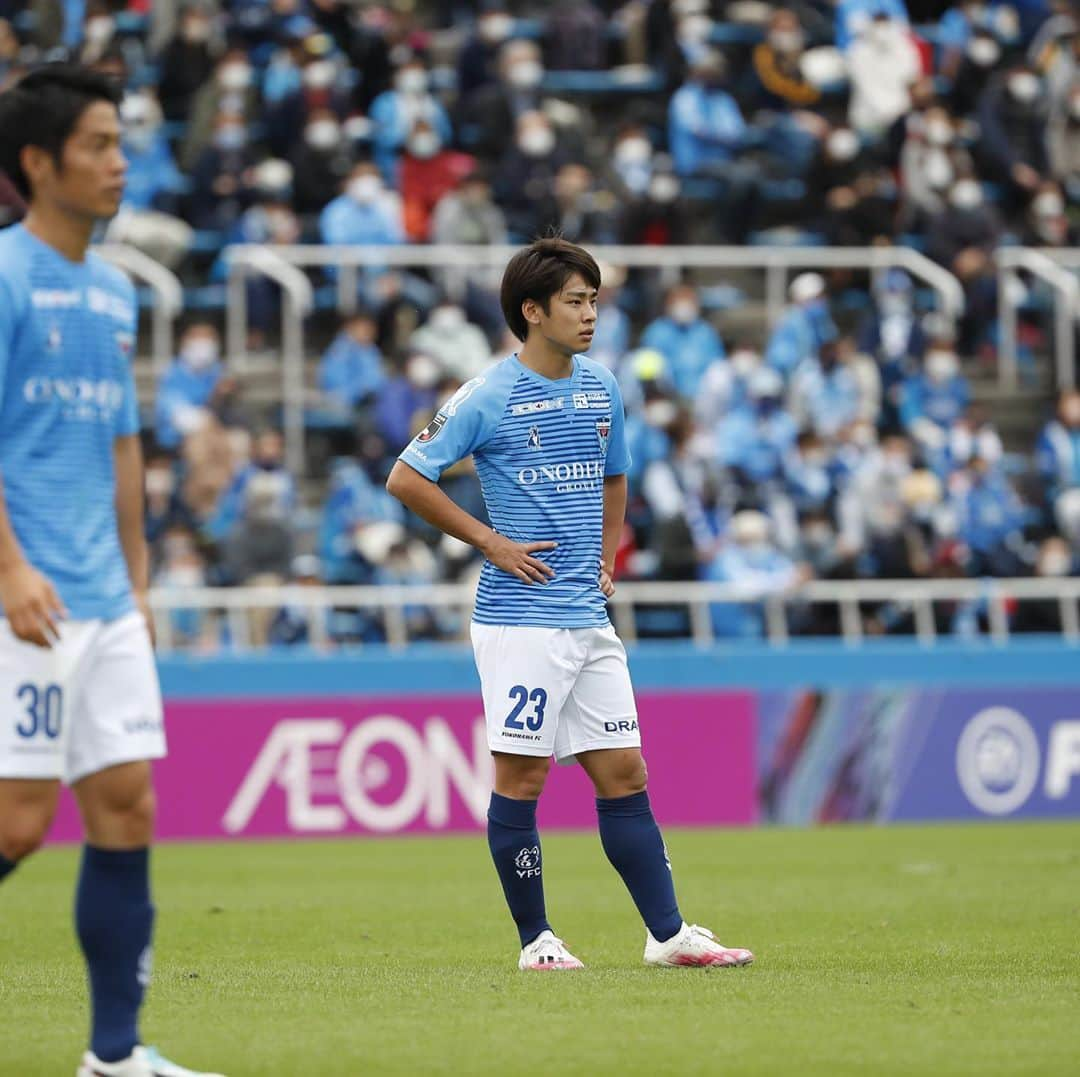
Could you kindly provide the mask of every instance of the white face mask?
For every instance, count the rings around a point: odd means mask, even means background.
[[[617,164],[624,165],[633,165],[647,162],[652,156],[652,146],[648,139],[637,136],[633,136],[620,141],[614,149],[614,159]]]
[[[649,195],[652,200],[661,204],[670,204],[678,198],[681,188],[678,178],[669,174],[661,174],[654,177],[649,184]]]
[[[171,495],[175,487],[175,480],[170,470],[156,467],[145,470],[145,488],[148,496],[157,497],[167,497]]]
[[[499,13],[493,13],[479,19],[478,30],[481,40],[488,44],[496,44],[506,39],[513,29],[515,20],[509,14]]]
[[[539,86],[543,78],[544,70],[541,64],[533,59],[516,63],[510,69],[507,75],[509,84],[517,90],[531,90]]]
[[[948,154],[939,150],[935,150],[927,154],[923,164],[923,170],[926,180],[934,190],[941,191],[948,187],[954,177],[954,170]]]
[[[215,339],[207,337],[198,337],[185,342],[182,347],[180,354],[186,365],[196,370],[203,370],[208,368],[218,360],[220,353],[220,346]]]
[[[372,131],[372,125],[370,120],[364,116],[354,116],[346,120],[342,127],[342,131],[345,137],[353,141],[370,138]]]
[[[530,127],[519,136],[518,145],[523,153],[531,157],[541,157],[546,156],[554,150],[556,141],[555,136],[551,129],[544,127]]]
[[[441,370],[437,362],[429,356],[420,354],[410,358],[406,367],[406,376],[411,383],[421,389],[429,389],[434,387],[439,381],[441,374]]]
[[[1010,76],[1007,83],[1010,94],[1018,101],[1025,104],[1030,104],[1038,97],[1041,86],[1040,79],[1032,72],[1019,72]]]
[[[714,23],[712,19],[705,15],[694,14],[685,17],[679,21],[676,32],[679,43],[685,46],[700,46],[709,40],[713,31]]]
[[[958,360],[954,353],[942,350],[927,351],[924,361],[924,368],[929,379],[933,382],[940,384],[956,376],[959,370]]]
[[[421,131],[410,136],[407,145],[408,152],[414,157],[421,159],[427,159],[436,155],[441,147],[441,141],[436,133],[432,131]]]
[[[742,380],[748,379],[759,366],[759,358],[756,353],[746,350],[740,350],[731,355],[730,361],[733,374]]]
[[[355,201],[361,204],[368,204],[374,202],[379,196],[382,190],[382,184],[378,177],[369,174],[365,174],[350,180],[346,189],[347,194]]]
[[[165,574],[165,582],[168,586],[180,588],[197,587],[201,586],[203,582],[203,572],[197,565],[176,565],[168,568]]]
[[[967,54],[970,60],[979,67],[986,68],[992,67],[1000,59],[1001,49],[993,39],[988,37],[976,37],[971,40],[967,48]]]
[[[453,331],[465,324],[466,319],[463,311],[458,306],[437,307],[430,315],[429,322],[431,327],[440,331]]]
[[[859,140],[854,131],[845,128],[834,131],[828,136],[827,145],[828,155],[835,160],[844,162],[852,160],[857,154],[859,147]]]
[[[687,325],[695,321],[699,315],[699,307],[690,299],[681,299],[672,303],[668,310],[668,316],[679,325]]]
[[[424,94],[427,89],[427,75],[423,69],[412,67],[400,71],[395,79],[395,87],[398,92],[408,95],[417,96]]]
[[[673,401],[662,399],[653,401],[646,405],[643,411],[643,417],[647,425],[655,428],[662,429],[674,421],[678,414],[678,407]]]
[[[880,48],[891,47],[895,40],[895,32],[894,23],[890,20],[873,20],[867,28],[866,33],[867,40],[872,44]]]
[[[983,196],[981,188],[978,181],[966,179],[958,182],[954,185],[950,194],[950,201],[953,206],[962,210],[969,210],[977,208],[982,204]]]
[[[775,51],[784,54],[795,53],[802,49],[804,42],[804,37],[802,33],[796,30],[787,30],[783,31],[775,31],[768,36],[769,43]]]
[[[110,40],[114,32],[114,21],[111,16],[103,15],[91,17],[84,25],[84,35],[87,42],[94,45],[101,45]]]
[[[341,133],[339,125],[331,119],[322,119],[310,123],[305,129],[305,140],[310,147],[319,150],[326,150],[335,146],[339,141]]]
[[[328,88],[334,83],[336,76],[336,67],[332,60],[320,60],[308,64],[303,71],[303,83],[309,88],[319,90]]]
[[[252,69],[247,63],[230,62],[219,69],[218,79],[221,87],[227,91],[236,92],[246,90],[252,83]]]
[[[1041,217],[1059,217],[1064,211],[1064,202],[1060,194],[1055,191],[1046,191],[1036,196],[1032,204],[1033,213]]]
[[[291,165],[286,161],[279,159],[270,159],[261,163],[254,171],[253,177],[255,186],[262,191],[271,191],[275,192],[288,190],[293,180],[293,170]]]
[[[157,128],[156,125],[139,124],[131,127],[125,133],[125,143],[134,153],[142,153],[147,151],[153,144]]]
[[[953,131],[951,125],[941,120],[933,120],[926,124],[925,132],[926,138],[931,145],[942,146],[948,145],[953,140]]]

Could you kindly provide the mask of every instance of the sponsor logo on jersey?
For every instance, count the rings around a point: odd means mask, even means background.
[[[525,402],[512,405],[510,411],[511,415],[515,417],[551,410],[560,410],[564,407],[565,401],[563,397],[547,399]]]
[[[601,452],[606,456],[608,448],[611,426],[611,418],[607,417],[596,421],[596,430]]]
[[[556,492],[562,493],[596,489],[596,480],[603,478],[604,465],[600,460],[578,461],[533,467],[525,467],[518,470],[517,479],[519,485],[529,487],[549,482],[554,484]]]
[[[31,292],[31,304],[38,309],[71,309],[82,305],[82,290],[36,289]]]
[[[610,396],[606,391],[597,390],[573,393],[573,405],[576,410],[603,409],[610,407]]]
[[[121,407],[124,397],[124,385],[113,379],[92,380],[85,378],[45,377],[30,377],[23,384],[23,397],[27,403],[37,405],[55,402],[74,408],[90,408],[113,413]]]
[[[92,286],[87,288],[86,296],[88,309],[92,312],[106,315],[116,320],[131,324],[135,322],[135,312],[133,306],[121,297],[99,288]]]
[[[436,414],[428,425],[416,437],[416,442],[425,443],[432,441],[439,433],[445,425],[447,421],[447,415],[440,411]]]
[[[528,437],[528,447],[535,450],[541,450],[541,438],[540,429],[537,425],[530,426]]]

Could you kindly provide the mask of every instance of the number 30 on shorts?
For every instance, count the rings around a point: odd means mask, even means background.
[[[516,685],[509,690],[509,699],[516,701],[514,706],[504,723],[505,728],[517,730],[528,729],[535,732],[541,729],[544,719],[544,711],[547,701],[547,692],[539,687],[531,691],[523,685]],[[522,714],[529,702],[533,704],[532,713],[523,716]]]
[[[30,683],[24,683],[18,687],[15,694],[23,706],[24,715],[16,724],[15,730],[19,736],[28,739],[42,733],[49,739],[55,739],[61,734],[63,694],[60,684],[51,684],[40,686]]]

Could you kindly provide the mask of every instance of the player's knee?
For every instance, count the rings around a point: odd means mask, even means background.
[[[637,752],[627,752],[605,761],[606,765],[602,772],[592,774],[598,795],[605,798],[615,798],[629,796],[645,791],[647,784],[647,769],[643,758]]]
[[[111,847],[136,847],[149,844],[152,838],[155,817],[156,801],[152,786],[148,783],[136,787],[113,791],[99,803],[87,820],[88,837],[91,843]]]
[[[501,768],[497,778],[498,793],[514,799],[529,800],[538,799],[543,790],[551,764],[550,758],[533,758],[519,757],[512,768]]]
[[[120,813],[126,839],[133,844],[150,844],[153,832],[156,808],[156,798],[152,787],[148,784],[135,795],[123,806]]]
[[[51,811],[23,809],[9,813],[9,817],[0,821],[0,853],[10,861],[17,862],[26,858],[41,846],[48,832],[52,819]]]

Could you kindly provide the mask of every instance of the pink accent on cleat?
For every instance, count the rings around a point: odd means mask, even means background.
[[[698,926],[684,924],[681,930],[671,939],[659,942],[649,934],[647,938],[644,959],[647,964],[671,967],[737,967],[751,964],[755,958],[749,950],[738,948],[727,948],[718,942],[709,930]]]
[[[573,970],[585,968],[583,963],[568,951],[564,943],[549,930],[545,931],[522,950],[519,960],[519,969],[526,971],[547,971]]]

